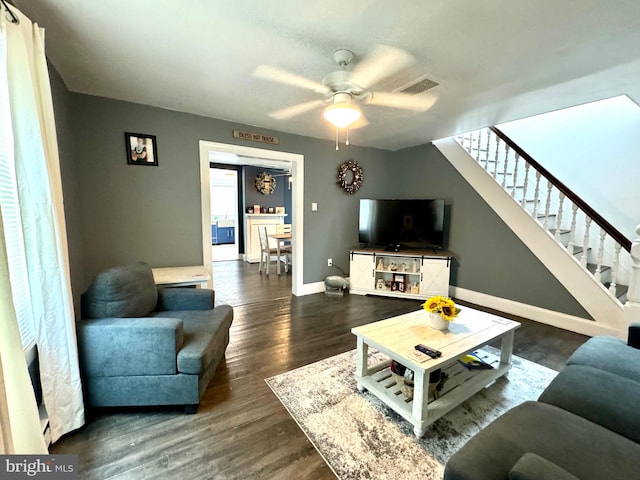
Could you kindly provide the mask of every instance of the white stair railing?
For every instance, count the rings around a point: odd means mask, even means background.
[[[633,261],[629,252],[632,244],[588,206],[581,207],[579,198],[559,182],[516,145],[509,145],[506,138],[496,128],[487,128],[456,136],[456,140],[494,180],[504,188],[516,202],[536,220],[541,228],[545,229],[584,269],[596,281],[603,285],[603,289],[619,302],[624,303],[627,290],[625,286],[631,284]],[[595,235],[590,231],[593,222],[600,228]],[[571,213],[565,210],[567,201],[571,202]]]
[[[627,295],[627,300],[624,306],[624,314],[625,324],[628,325],[634,322],[638,322],[640,318],[640,225],[638,225],[636,229],[636,238],[632,243],[630,250],[630,254],[632,262],[631,267],[632,272]]]

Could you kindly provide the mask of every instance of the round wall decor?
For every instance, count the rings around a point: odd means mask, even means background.
[[[257,191],[265,195],[270,195],[275,191],[276,185],[276,181],[274,177],[270,174],[266,172],[260,172],[255,179],[255,186]]]
[[[337,183],[348,193],[352,194],[358,191],[363,181],[363,169],[354,160],[347,160],[338,167]]]

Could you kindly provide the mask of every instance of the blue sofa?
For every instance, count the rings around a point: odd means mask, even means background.
[[[214,306],[214,291],[206,289],[184,288],[157,288],[149,264],[140,263],[112,268],[98,274],[82,297],[82,317],[77,326],[80,364],[86,403],[91,407],[177,405],[184,406],[186,413],[195,413],[201,398],[224,355],[229,341],[229,331],[233,318],[233,308],[227,305]]]
[[[508,411],[475,436],[449,459],[445,469],[444,480],[604,480],[628,480],[640,477],[640,351],[640,345],[628,344],[614,337],[602,336],[591,338],[575,351],[562,370],[544,391],[536,402],[526,402]],[[629,338],[638,338],[639,325],[632,325]]]

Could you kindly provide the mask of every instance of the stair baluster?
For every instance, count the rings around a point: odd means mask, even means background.
[[[583,253],[581,257],[580,264],[581,262],[582,267],[586,269],[587,265],[587,257],[589,241],[589,235],[590,227],[592,220],[588,215],[585,219],[585,231],[583,245]]]
[[[507,184],[506,181],[508,175],[509,161],[509,154],[510,150],[509,146],[505,143],[505,148],[504,165],[502,175],[503,176],[502,181],[502,187],[506,189]]]
[[[525,210],[526,208],[527,196],[528,192],[529,178],[530,169],[531,167],[529,163],[525,161],[524,164],[525,172],[524,185],[522,194],[521,205]]]
[[[478,163],[480,163],[481,149],[481,142],[483,131],[484,130],[479,130],[478,134],[477,145],[477,153],[475,158]]]
[[[488,130],[486,149],[485,160],[485,171],[488,171],[489,167],[489,161],[490,163],[489,157],[490,153],[490,149],[491,135],[494,133],[490,130]]]
[[[518,176],[519,164],[520,156],[516,151],[514,159],[515,162],[513,174],[513,186],[511,194],[512,198],[516,199],[515,198],[517,189],[518,180]]]
[[[551,205],[551,199],[552,195],[553,185],[550,181],[547,181],[547,194],[546,199],[544,216],[543,227],[548,230],[549,226],[548,224],[548,220],[550,215]]]
[[[499,160],[501,139],[496,135],[496,139],[495,162],[492,173],[493,175],[493,179],[497,181],[497,172]]]
[[[559,207],[556,219],[555,231],[554,236],[556,242],[561,243],[561,238],[560,240],[561,232],[561,228],[563,217],[563,203],[566,196],[561,191],[559,194]]]
[[[576,220],[579,207],[576,203],[572,203],[572,217],[571,221],[568,246],[567,247],[567,251],[570,255],[574,255],[575,240],[576,230]]]
[[[542,176],[540,172],[536,170],[536,179],[534,195],[534,200],[533,217],[535,218],[537,217],[538,209],[538,204],[540,200],[540,184]]]
[[[611,280],[609,288],[609,292],[613,297],[617,296],[617,284],[619,265],[619,260],[620,252],[622,247],[619,243],[615,242],[614,251],[614,256],[612,268],[611,273]]]
[[[606,236],[606,231],[601,227],[599,237],[599,244],[596,262],[596,269],[594,274],[594,278],[599,282],[601,282],[602,272],[602,264],[604,256],[604,244]]]

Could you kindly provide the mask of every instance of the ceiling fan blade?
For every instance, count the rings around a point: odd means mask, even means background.
[[[290,118],[314,109],[326,103],[322,100],[314,100],[311,101],[295,105],[270,113],[269,116],[275,119],[282,120]]]
[[[388,77],[396,72],[405,68],[414,63],[415,59],[407,52],[397,48],[384,45],[377,45],[369,55],[356,65],[351,78],[353,82],[363,88],[368,88],[374,85],[384,78]]]
[[[413,95],[401,93],[379,92],[373,92],[368,104],[408,110],[420,112],[426,111],[436,103],[438,96],[432,93]]]
[[[253,76],[276,82],[283,83],[291,86],[311,90],[322,94],[329,92],[328,87],[318,82],[296,74],[273,66],[265,65],[259,65],[252,73]]]

